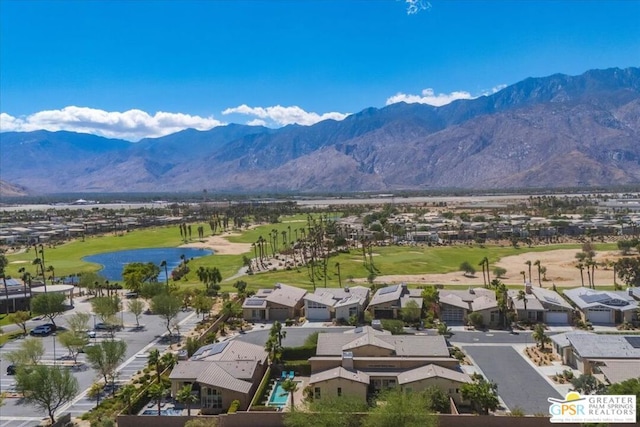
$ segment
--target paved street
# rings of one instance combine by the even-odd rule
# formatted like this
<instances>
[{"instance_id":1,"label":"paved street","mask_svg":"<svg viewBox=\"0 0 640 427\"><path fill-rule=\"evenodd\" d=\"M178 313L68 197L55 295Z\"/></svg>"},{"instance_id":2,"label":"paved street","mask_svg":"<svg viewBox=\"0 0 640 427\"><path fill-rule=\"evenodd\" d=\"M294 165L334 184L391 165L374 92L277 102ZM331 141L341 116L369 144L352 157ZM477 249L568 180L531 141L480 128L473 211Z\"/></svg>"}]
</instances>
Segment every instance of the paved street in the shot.
<instances>
[{"instance_id":1,"label":"paved street","mask_svg":"<svg viewBox=\"0 0 640 427\"><path fill-rule=\"evenodd\" d=\"M519 406L527 414L548 413L548 407L547 398L552 397L559 399L563 398L541 375L538 371L528 364L518 352L509 345L495 345L491 346L473 345L463 346L464 351L470 356L474 363L486 377L498 384L498 393L510 411Z\"/></svg>"},{"instance_id":2,"label":"paved street","mask_svg":"<svg viewBox=\"0 0 640 427\"><path fill-rule=\"evenodd\" d=\"M306 338L313 333L316 332L339 333L352 328L348 327L319 327L317 328L285 327L283 328L286 332L286 336L282 344L285 347L294 347L303 345ZM234 339L262 346L267 342L270 326L266 324L262 330L259 324L255 325L256 330L243 334L238 335Z\"/></svg>"},{"instance_id":3,"label":"paved street","mask_svg":"<svg viewBox=\"0 0 640 427\"><path fill-rule=\"evenodd\" d=\"M140 319L140 323L145 325L145 329L136 331L129 327L122 331L116 333L116 339L124 339L127 343L127 350L125 361L119 368L119 382L126 381L146 364L148 351L155 347L164 352L168 345L159 339L166 331L163 320L154 315L143 315ZM5 400L0 417L0 427L22 427L40 424L40 420L46 417L45 412L40 412L30 405L21 404L20 400L11 398ZM89 367L74 372L78 380L80 393L73 403L60 409L58 413L71 412L72 416L77 416L95 405L95 401L88 401L85 397L87 389L100 377ZM8 343L0 349L0 390L6 391L15 386L15 378L6 374L7 361L3 355L19 347L20 339ZM43 340L46 352L42 360L53 363L54 357L59 362L68 352L56 341L54 355L54 336L40 338L31 338ZM182 334L192 328L198 321L194 311L179 312L178 320L182 322L180 329ZM125 325L135 325L135 317L125 311L123 318ZM64 328L66 316L62 316L55 322ZM77 361L84 361L84 354L80 354ZM95 341L99 342L105 336L98 336ZM46 323L42 321L36 324Z\"/></svg>"}]
</instances>

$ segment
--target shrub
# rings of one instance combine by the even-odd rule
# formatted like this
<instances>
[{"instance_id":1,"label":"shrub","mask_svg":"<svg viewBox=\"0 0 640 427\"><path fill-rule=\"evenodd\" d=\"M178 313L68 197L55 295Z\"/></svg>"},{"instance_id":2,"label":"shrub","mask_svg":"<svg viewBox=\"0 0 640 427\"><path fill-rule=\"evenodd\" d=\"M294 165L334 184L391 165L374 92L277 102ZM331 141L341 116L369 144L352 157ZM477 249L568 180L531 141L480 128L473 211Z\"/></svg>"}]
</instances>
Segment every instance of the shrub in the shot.
<instances>
[{"instance_id":1,"label":"shrub","mask_svg":"<svg viewBox=\"0 0 640 427\"><path fill-rule=\"evenodd\" d=\"M404 322L400 320L394 319L382 319L381 322L383 329L390 331L392 335L399 335L404 333Z\"/></svg>"},{"instance_id":2,"label":"shrub","mask_svg":"<svg viewBox=\"0 0 640 427\"><path fill-rule=\"evenodd\" d=\"M484 326L483 319L482 315L480 313L476 312L471 312L468 317L469 321L474 327L481 328Z\"/></svg>"},{"instance_id":3,"label":"shrub","mask_svg":"<svg viewBox=\"0 0 640 427\"><path fill-rule=\"evenodd\" d=\"M316 346L308 346L304 346L296 347L284 347L282 351L282 359L286 361L289 360L297 360L308 359L315 356L316 352Z\"/></svg>"},{"instance_id":4,"label":"shrub","mask_svg":"<svg viewBox=\"0 0 640 427\"><path fill-rule=\"evenodd\" d=\"M236 413L240 405L240 401L238 400L233 400L228 410L228 413L231 414Z\"/></svg>"}]
</instances>

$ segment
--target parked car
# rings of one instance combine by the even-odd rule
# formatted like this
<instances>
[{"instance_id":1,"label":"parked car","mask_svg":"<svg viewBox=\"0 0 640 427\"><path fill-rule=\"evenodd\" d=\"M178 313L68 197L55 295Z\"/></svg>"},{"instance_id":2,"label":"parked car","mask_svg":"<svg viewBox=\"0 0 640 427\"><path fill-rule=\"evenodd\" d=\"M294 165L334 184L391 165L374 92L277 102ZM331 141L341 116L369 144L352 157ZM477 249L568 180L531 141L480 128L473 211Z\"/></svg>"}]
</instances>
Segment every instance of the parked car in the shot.
<instances>
[{"instance_id":1,"label":"parked car","mask_svg":"<svg viewBox=\"0 0 640 427\"><path fill-rule=\"evenodd\" d=\"M94 330L97 331L112 331L119 330L120 326L116 324L103 323L101 322L95 325Z\"/></svg>"},{"instance_id":2,"label":"parked car","mask_svg":"<svg viewBox=\"0 0 640 427\"><path fill-rule=\"evenodd\" d=\"M40 325L31 330L30 333L31 336L47 336L51 334L55 330L52 324L46 324L44 325Z\"/></svg>"},{"instance_id":3,"label":"parked car","mask_svg":"<svg viewBox=\"0 0 640 427\"><path fill-rule=\"evenodd\" d=\"M16 366L12 364L10 365L8 365L6 371L8 376L9 375L15 375L16 373Z\"/></svg>"}]
</instances>

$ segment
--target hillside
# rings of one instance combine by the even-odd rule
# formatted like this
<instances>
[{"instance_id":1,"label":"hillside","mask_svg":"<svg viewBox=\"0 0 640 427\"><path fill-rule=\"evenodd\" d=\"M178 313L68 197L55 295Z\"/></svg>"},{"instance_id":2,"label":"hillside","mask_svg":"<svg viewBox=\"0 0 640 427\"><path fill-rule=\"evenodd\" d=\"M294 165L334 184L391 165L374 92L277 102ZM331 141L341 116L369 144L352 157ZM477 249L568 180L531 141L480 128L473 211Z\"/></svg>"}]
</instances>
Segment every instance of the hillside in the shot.
<instances>
[{"instance_id":1,"label":"hillside","mask_svg":"<svg viewBox=\"0 0 640 427\"><path fill-rule=\"evenodd\" d=\"M640 183L640 68L590 70L579 76L554 75L541 78L530 78L490 95L471 100L459 100L443 107L398 103L380 109L368 108L339 122L329 120L310 126L289 126L279 129L238 125L230 125L206 131L187 130L161 138L147 139L135 143L67 132L1 133L0 138L2 179L40 192L85 191L175 191L194 190L345 191L450 188L589 187Z\"/></svg>"}]
</instances>

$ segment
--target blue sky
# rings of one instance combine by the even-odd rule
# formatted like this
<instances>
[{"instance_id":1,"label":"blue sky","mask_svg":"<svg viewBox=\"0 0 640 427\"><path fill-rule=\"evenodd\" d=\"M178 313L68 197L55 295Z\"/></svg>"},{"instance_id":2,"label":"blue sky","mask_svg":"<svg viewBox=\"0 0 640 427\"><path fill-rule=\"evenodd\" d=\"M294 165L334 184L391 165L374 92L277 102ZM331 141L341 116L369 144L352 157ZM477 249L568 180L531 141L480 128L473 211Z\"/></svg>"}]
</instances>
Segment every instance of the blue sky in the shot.
<instances>
[{"instance_id":1,"label":"blue sky","mask_svg":"<svg viewBox=\"0 0 640 427\"><path fill-rule=\"evenodd\" d=\"M479 96L531 76L544 76L556 73L579 74L593 68L640 66L640 1L494 1L414 0L330 1L44 1L0 0L0 106L2 130L68 129L136 140L145 136L157 136L188 127L205 128L229 122L282 126L291 123L311 124L324 118L339 119L368 107L381 107L396 101L422 102L440 105L453 99Z\"/></svg>"}]
</instances>

